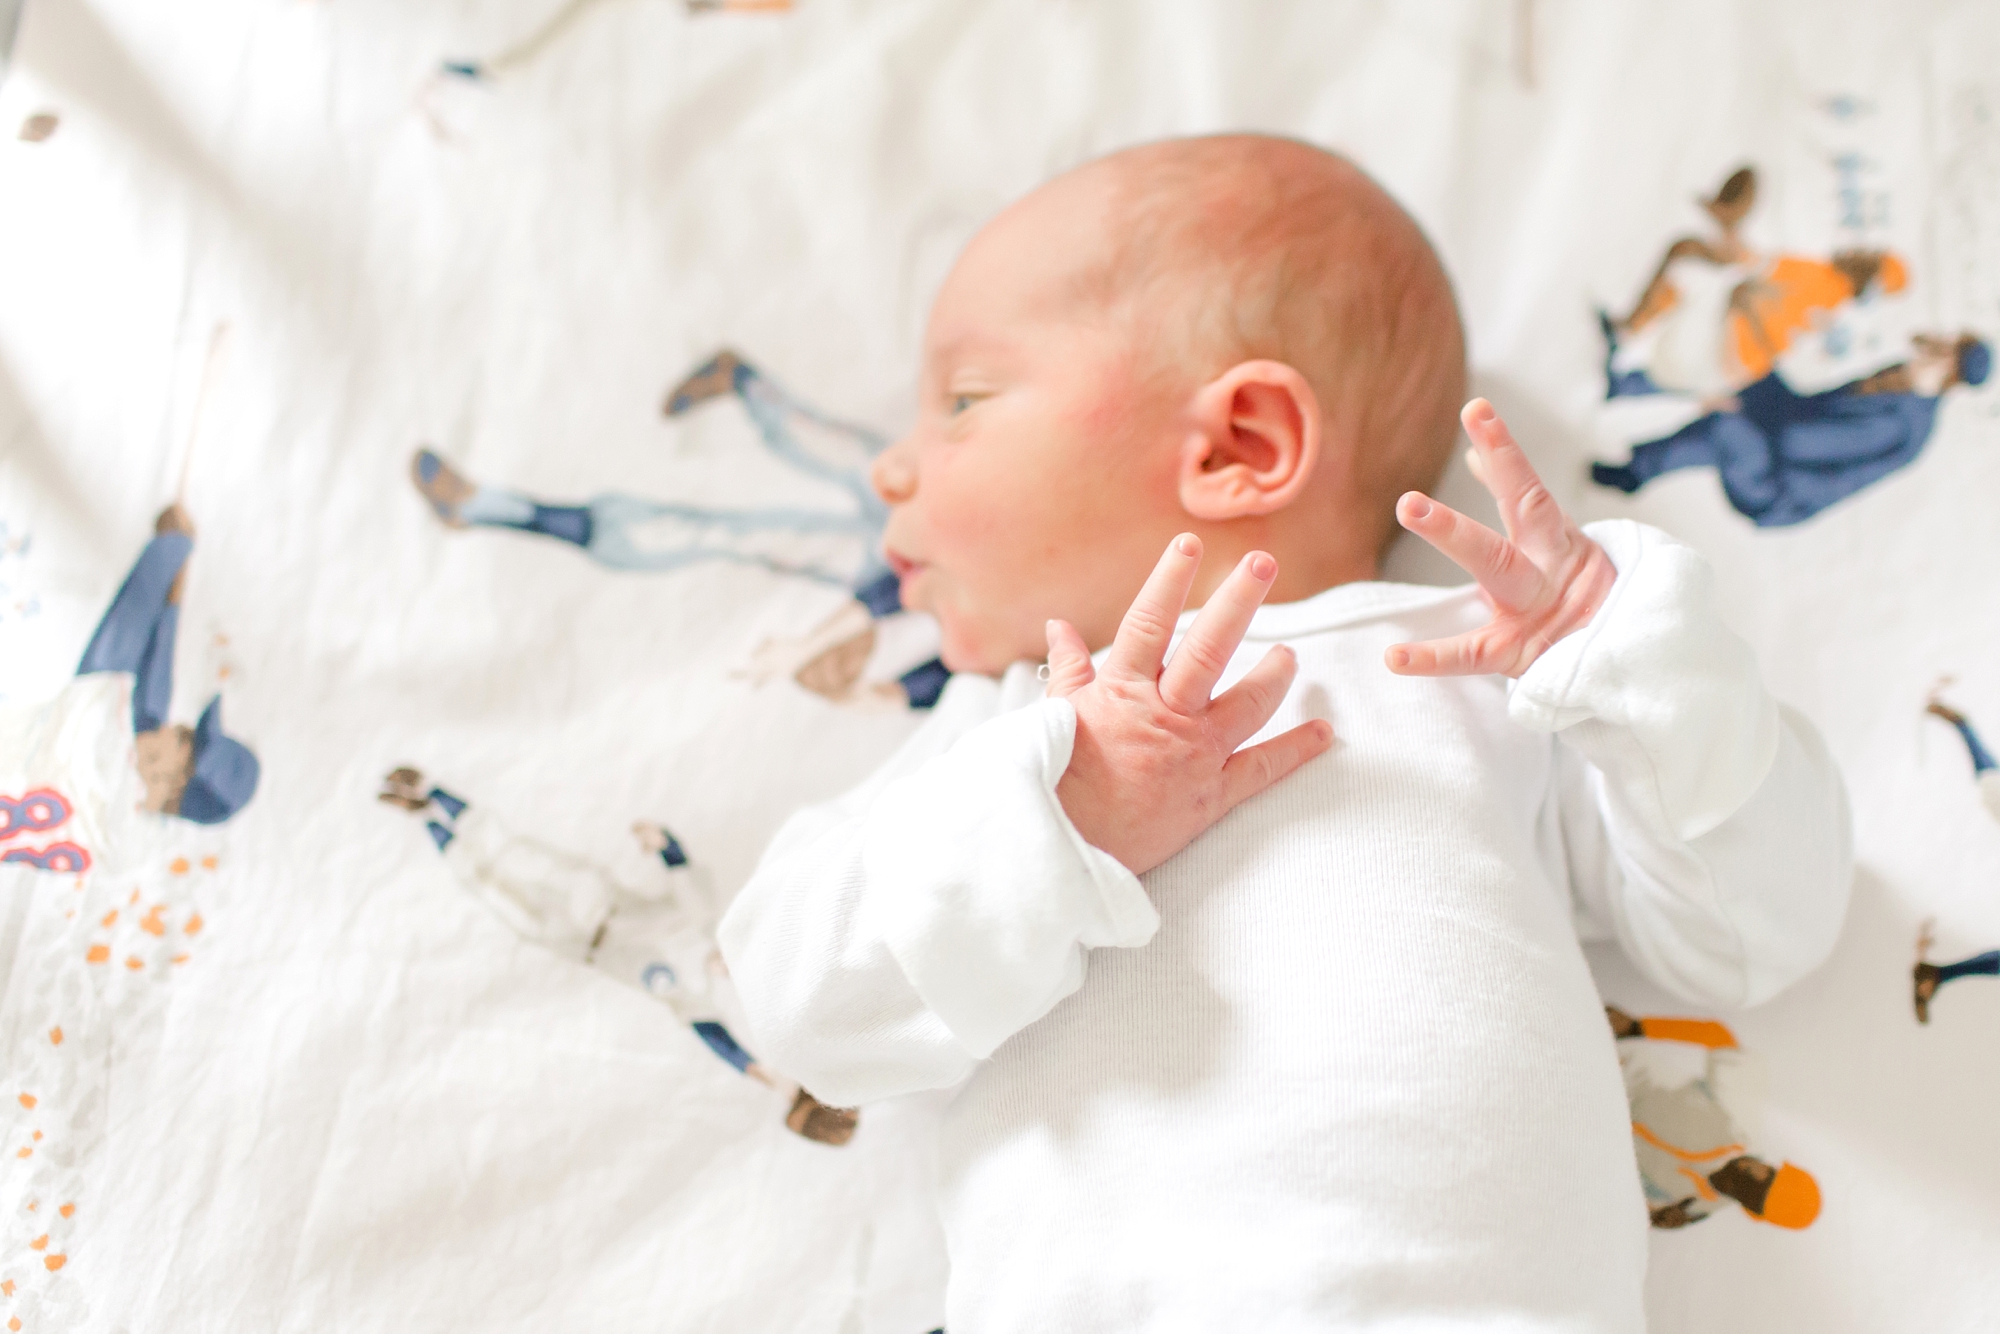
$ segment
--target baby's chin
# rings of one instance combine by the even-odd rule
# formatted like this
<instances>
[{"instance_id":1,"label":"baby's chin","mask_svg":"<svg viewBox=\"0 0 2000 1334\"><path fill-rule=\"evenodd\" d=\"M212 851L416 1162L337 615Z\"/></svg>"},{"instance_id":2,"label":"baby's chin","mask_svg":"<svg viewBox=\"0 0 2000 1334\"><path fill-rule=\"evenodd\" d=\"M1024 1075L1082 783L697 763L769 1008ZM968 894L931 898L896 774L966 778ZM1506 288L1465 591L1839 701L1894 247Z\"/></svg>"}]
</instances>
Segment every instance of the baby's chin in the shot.
<instances>
[{"instance_id":1,"label":"baby's chin","mask_svg":"<svg viewBox=\"0 0 2000 1334\"><path fill-rule=\"evenodd\" d=\"M1018 635L1008 634L1002 627L980 618L940 607L932 612L940 624L940 658L949 671L998 676L1014 663L1023 659L1038 660L1045 655L1045 646L1038 642L1033 648L1021 648Z\"/></svg>"},{"instance_id":2,"label":"baby's chin","mask_svg":"<svg viewBox=\"0 0 2000 1334\"><path fill-rule=\"evenodd\" d=\"M1009 661L998 661L995 655L975 643L969 644L947 632L942 635L939 657L951 673L970 673L997 677L1004 671Z\"/></svg>"}]
</instances>

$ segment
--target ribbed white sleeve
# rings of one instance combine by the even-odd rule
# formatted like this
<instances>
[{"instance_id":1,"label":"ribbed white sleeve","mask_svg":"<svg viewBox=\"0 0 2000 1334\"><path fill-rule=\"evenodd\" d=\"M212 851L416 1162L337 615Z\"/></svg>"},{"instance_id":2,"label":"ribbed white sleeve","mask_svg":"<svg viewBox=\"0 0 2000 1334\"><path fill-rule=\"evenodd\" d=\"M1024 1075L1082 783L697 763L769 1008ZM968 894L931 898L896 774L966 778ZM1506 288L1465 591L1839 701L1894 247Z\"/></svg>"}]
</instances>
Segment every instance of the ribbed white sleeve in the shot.
<instances>
[{"instance_id":1,"label":"ribbed white sleeve","mask_svg":"<svg viewBox=\"0 0 2000 1334\"><path fill-rule=\"evenodd\" d=\"M1770 699L1749 646L1723 623L1715 608L1712 574L1702 556L1659 531L1625 520L1588 526L1619 572L1612 593L1589 625L1550 648L1510 689L1509 713L1518 724L1558 735L1558 769L1570 772L1562 814L1572 883L1585 919L1609 931L1646 976L1690 1002L1719 1006L1751 1006L1769 998L1825 960L1844 920L1852 873L1849 810L1839 772L1810 722Z\"/></svg>"},{"instance_id":2,"label":"ribbed white sleeve","mask_svg":"<svg viewBox=\"0 0 2000 1334\"><path fill-rule=\"evenodd\" d=\"M1159 920L1136 876L1080 838L1053 794L1070 756L1076 716L1065 700L1032 701L1032 673L1016 668L1004 685L956 677L933 719L872 782L839 802L802 813L786 825L719 927L719 943L745 1004L759 1055L830 1103L852 1105L961 1081L975 1063L1082 985L1088 948L1139 945L1151 939Z\"/></svg>"}]
</instances>

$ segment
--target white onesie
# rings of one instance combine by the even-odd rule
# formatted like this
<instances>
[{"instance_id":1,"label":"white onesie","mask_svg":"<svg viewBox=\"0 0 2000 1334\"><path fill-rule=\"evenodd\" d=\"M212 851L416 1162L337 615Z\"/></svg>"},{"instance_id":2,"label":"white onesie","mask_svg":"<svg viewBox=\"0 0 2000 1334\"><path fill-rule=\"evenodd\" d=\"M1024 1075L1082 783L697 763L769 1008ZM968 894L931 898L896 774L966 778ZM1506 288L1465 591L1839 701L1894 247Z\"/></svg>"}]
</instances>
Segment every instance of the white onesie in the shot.
<instances>
[{"instance_id":1,"label":"white onesie","mask_svg":"<svg viewBox=\"0 0 2000 1334\"><path fill-rule=\"evenodd\" d=\"M1851 876L1847 805L1837 770L1809 723L1769 699L1749 648L1717 619L1706 563L1658 531L1620 521L1591 527L1620 573L1594 622L1550 649L1523 678L1397 679L1381 665L1387 646L1473 629L1489 616L1476 591L1362 583L1258 611L1224 686L1280 641L1297 651L1298 680L1261 739L1317 714L1333 721L1335 746L1139 878L1081 840L1053 794L1069 756L1076 715L1019 664L1001 680L955 677L928 726L860 790L789 821L723 922L719 937L763 1056L836 1106L955 1086L940 1132L941 1213L951 1265L946 1314L950 1331L1641 1331L1647 1222L1614 1044L1577 937L1614 935L1648 976L1700 1006L1755 1005L1818 964L1839 932Z\"/></svg>"}]
</instances>

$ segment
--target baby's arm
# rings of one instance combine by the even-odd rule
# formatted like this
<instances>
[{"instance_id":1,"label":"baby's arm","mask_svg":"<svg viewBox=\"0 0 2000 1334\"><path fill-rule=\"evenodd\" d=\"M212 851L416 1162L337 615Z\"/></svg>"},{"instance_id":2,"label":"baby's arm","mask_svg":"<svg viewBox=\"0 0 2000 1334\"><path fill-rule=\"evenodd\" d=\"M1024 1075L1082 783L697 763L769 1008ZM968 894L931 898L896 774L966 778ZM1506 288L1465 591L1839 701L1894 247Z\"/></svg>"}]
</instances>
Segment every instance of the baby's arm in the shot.
<instances>
[{"instance_id":1,"label":"baby's arm","mask_svg":"<svg viewBox=\"0 0 2000 1334\"><path fill-rule=\"evenodd\" d=\"M802 814L787 825L722 923L718 936L760 1052L827 1102L844 1106L961 1081L977 1062L1081 986L1089 948L1144 945L1159 920L1136 875L1164 860L1230 809L1326 747L1330 730L1317 721L1238 753L1281 703L1294 668L1288 651L1278 651L1219 697L1212 690L1275 575L1275 562L1259 552L1247 557L1210 600L1169 664L1161 661L1199 560L1199 543L1178 537L1134 605L1099 671L1070 626L1052 622L1049 697L1010 712L993 683L959 677L926 727L877 779L842 802Z\"/></svg>"},{"instance_id":2,"label":"baby's arm","mask_svg":"<svg viewBox=\"0 0 2000 1334\"><path fill-rule=\"evenodd\" d=\"M1057 700L1007 710L1003 694L1024 694L1017 668L1005 687L977 677L955 677L930 721L871 782L838 801L800 813L785 825L719 927L719 941L761 1056L831 1104L846 1106L957 1083L1004 1039L1080 985L1085 947L1144 944L1158 924L1149 901L1131 873L1075 836L1052 795L1068 758L1075 713Z\"/></svg>"},{"instance_id":3,"label":"baby's arm","mask_svg":"<svg viewBox=\"0 0 2000 1334\"><path fill-rule=\"evenodd\" d=\"M1710 571L1698 554L1656 531L1628 521L1593 525L1588 536L1562 514L1490 408L1477 400L1465 412L1481 475L1500 501L1507 539L1422 497L1404 497L1402 521L1473 573L1496 609L1493 624L1442 644L1400 646L1390 651L1391 670L1427 674L1497 671L1516 678L1508 711L1522 725L1557 735L1558 778L1569 872L1586 915L1606 923L1647 976L1686 999L1721 1006L1750 1005L1767 999L1825 959L1840 929L1852 874L1848 808L1838 771L1810 723L1769 698L1749 647L1723 624L1714 606Z\"/></svg>"},{"instance_id":4,"label":"baby's arm","mask_svg":"<svg viewBox=\"0 0 2000 1334\"><path fill-rule=\"evenodd\" d=\"M1518 680L1509 713L1527 727L1556 734L1559 799L1567 865L1586 927L1611 935L1649 978L1688 1001L1730 1007L1762 1003L1818 965L1831 950L1844 917L1851 877L1851 840L1845 791L1837 769L1810 721L1770 699L1749 646L1723 624L1714 606L1710 569L1697 553L1651 528L1619 522L1592 526L1592 535L1611 551L1621 576L1601 615L1586 630L1555 647Z\"/></svg>"}]
</instances>

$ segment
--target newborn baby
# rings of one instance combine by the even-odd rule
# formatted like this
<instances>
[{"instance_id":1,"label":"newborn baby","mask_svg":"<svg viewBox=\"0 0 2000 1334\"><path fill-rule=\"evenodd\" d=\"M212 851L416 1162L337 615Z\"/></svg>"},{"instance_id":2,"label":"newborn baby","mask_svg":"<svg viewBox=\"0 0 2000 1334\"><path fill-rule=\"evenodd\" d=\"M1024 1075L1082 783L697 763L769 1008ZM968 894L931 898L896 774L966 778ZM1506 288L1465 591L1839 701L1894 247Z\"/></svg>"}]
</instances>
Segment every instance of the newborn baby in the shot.
<instances>
[{"instance_id":1,"label":"newborn baby","mask_svg":"<svg viewBox=\"0 0 2000 1334\"><path fill-rule=\"evenodd\" d=\"M1700 1006L1755 1005L1818 964L1840 929L1849 878L1848 811L1835 767L1809 724L1770 700L1748 647L1717 619L1708 569L1691 549L1629 521L1576 528L1483 400L1464 408L1475 472L1500 502L1505 538L1425 497L1454 445L1465 377L1462 333L1447 277L1415 224L1353 164L1294 141L1236 136L1148 145L1081 167L1007 209L972 241L939 293L927 332L917 423L875 466L905 603L936 615L953 680L927 726L861 790L788 823L719 930L760 1050L829 1104L952 1088L938 1147L951 1331L1641 1330L1647 1222L1617 1058L1578 938L1616 938L1648 977ZM1451 590L1374 581L1398 520L1466 568L1478 586Z\"/></svg>"}]
</instances>

